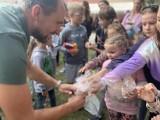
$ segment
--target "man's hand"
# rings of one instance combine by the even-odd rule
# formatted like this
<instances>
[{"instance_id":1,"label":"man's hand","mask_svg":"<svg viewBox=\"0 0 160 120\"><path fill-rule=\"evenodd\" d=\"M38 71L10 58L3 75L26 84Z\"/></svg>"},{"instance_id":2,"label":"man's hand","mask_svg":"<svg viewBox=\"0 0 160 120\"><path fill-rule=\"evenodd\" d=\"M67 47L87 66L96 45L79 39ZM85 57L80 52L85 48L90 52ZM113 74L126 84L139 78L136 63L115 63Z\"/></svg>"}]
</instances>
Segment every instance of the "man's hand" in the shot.
<instances>
[{"instance_id":1,"label":"man's hand","mask_svg":"<svg viewBox=\"0 0 160 120\"><path fill-rule=\"evenodd\" d=\"M75 91L78 89L72 84L61 84L58 88L60 92L70 95Z\"/></svg>"},{"instance_id":2,"label":"man's hand","mask_svg":"<svg viewBox=\"0 0 160 120\"><path fill-rule=\"evenodd\" d=\"M68 99L67 105L68 103L69 108L71 111L72 112L76 111L84 106L85 102L85 100L86 94L80 94L82 95L72 96Z\"/></svg>"}]
</instances>

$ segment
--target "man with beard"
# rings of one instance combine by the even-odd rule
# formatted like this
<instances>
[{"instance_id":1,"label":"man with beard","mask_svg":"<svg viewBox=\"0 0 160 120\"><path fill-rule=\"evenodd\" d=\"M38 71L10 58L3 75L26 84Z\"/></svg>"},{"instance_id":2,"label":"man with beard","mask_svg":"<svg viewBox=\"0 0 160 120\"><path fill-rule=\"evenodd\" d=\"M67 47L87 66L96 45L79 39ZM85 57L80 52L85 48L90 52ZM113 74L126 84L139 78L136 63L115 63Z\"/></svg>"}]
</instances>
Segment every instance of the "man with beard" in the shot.
<instances>
[{"instance_id":1,"label":"man with beard","mask_svg":"<svg viewBox=\"0 0 160 120\"><path fill-rule=\"evenodd\" d=\"M30 35L34 36L38 40L42 42L46 42L46 38L51 34L55 32L59 29L59 26L64 17L65 9L64 11L63 1L59 0L19 0L19 6L15 5L4 4L0 4L0 49L0 97L0 106L5 114L7 120L59 120L64 116L80 108L84 105L84 101L85 95L75 96L70 97L67 103L54 108L45 109L41 110L33 110L31 97L28 86L26 82L26 78L27 74L31 78L38 82L40 82L49 86L53 86L57 87L60 91L64 93L70 94L77 89L72 86L74 85L62 84L61 85L61 81L57 81L45 73L40 69L34 65L33 66L27 58L26 52L29 41Z\"/></svg>"}]
</instances>

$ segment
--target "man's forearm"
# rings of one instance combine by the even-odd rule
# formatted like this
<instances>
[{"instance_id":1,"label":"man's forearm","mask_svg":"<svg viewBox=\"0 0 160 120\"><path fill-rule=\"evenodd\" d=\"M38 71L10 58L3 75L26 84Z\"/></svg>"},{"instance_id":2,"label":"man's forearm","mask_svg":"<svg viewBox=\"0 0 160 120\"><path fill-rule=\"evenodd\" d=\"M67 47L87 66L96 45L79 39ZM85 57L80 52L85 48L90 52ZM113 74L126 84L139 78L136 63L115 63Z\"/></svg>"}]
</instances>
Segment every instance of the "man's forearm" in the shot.
<instances>
[{"instance_id":1,"label":"man's forearm","mask_svg":"<svg viewBox=\"0 0 160 120\"><path fill-rule=\"evenodd\" d=\"M57 81L53 78L47 74L41 69L35 65L34 65L30 63L29 62L28 70L28 74L29 78L38 82L44 84L48 86L54 86L55 85Z\"/></svg>"},{"instance_id":2,"label":"man's forearm","mask_svg":"<svg viewBox=\"0 0 160 120\"><path fill-rule=\"evenodd\" d=\"M71 106L67 103L64 104L53 108L52 108L40 110L35 111L35 116L36 114L35 118L39 118L39 120L46 120L44 119L48 120L52 120L50 119L56 120L60 120L65 116L73 112Z\"/></svg>"}]
</instances>

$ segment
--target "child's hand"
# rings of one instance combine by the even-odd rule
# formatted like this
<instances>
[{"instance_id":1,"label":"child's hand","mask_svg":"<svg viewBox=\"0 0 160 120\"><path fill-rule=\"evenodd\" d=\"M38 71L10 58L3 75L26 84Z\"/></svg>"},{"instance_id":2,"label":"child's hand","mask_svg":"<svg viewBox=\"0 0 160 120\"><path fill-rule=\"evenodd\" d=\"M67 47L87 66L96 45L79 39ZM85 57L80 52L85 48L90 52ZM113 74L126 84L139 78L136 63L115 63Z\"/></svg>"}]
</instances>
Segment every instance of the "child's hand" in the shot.
<instances>
[{"instance_id":1,"label":"child's hand","mask_svg":"<svg viewBox=\"0 0 160 120\"><path fill-rule=\"evenodd\" d=\"M90 49L92 43L88 42L86 42L85 45L86 48Z\"/></svg>"},{"instance_id":2,"label":"child's hand","mask_svg":"<svg viewBox=\"0 0 160 120\"><path fill-rule=\"evenodd\" d=\"M94 49L98 47L96 45L89 42L86 42L85 46L86 48L94 50Z\"/></svg>"},{"instance_id":3,"label":"child's hand","mask_svg":"<svg viewBox=\"0 0 160 120\"><path fill-rule=\"evenodd\" d=\"M145 88L149 90L152 90L155 95L155 97L158 93L158 92L157 88L151 83L147 83L149 84L145 85Z\"/></svg>"},{"instance_id":4,"label":"child's hand","mask_svg":"<svg viewBox=\"0 0 160 120\"><path fill-rule=\"evenodd\" d=\"M74 49L72 49L68 50L71 55L76 56L78 54L79 50L76 48Z\"/></svg>"},{"instance_id":5,"label":"child's hand","mask_svg":"<svg viewBox=\"0 0 160 120\"><path fill-rule=\"evenodd\" d=\"M79 71L79 72L83 73L88 70L89 70L87 66L83 66Z\"/></svg>"},{"instance_id":6,"label":"child's hand","mask_svg":"<svg viewBox=\"0 0 160 120\"><path fill-rule=\"evenodd\" d=\"M89 91L89 95L91 95L97 93L99 90L100 92L100 88L101 89L103 85L99 82L97 80L93 80L92 82L91 80L91 89Z\"/></svg>"},{"instance_id":7,"label":"child's hand","mask_svg":"<svg viewBox=\"0 0 160 120\"><path fill-rule=\"evenodd\" d=\"M160 120L160 115L156 115L158 116L154 116L151 120Z\"/></svg>"},{"instance_id":8,"label":"child's hand","mask_svg":"<svg viewBox=\"0 0 160 120\"><path fill-rule=\"evenodd\" d=\"M143 100L147 102L154 102L155 98L155 94L152 90L146 89L146 88L142 86L143 87L138 87L136 88L137 90L138 97Z\"/></svg>"},{"instance_id":9,"label":"child's hand","mask_svg":"<svg viewBox=\"0 0 160 120\"><path fill-rule=\"evenodd\" d=\"M48 94L48 90L46 90L42 92L42 96L47 96Z\"/></svg>"}]
</instances>

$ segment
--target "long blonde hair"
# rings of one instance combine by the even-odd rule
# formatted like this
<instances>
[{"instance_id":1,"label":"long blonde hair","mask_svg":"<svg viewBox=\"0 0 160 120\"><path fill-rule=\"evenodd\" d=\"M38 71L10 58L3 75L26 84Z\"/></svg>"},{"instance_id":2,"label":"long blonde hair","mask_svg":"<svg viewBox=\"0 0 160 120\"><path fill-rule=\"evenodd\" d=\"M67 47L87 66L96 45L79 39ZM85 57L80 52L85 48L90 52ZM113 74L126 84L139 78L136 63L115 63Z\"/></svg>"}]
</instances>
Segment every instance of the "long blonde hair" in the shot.
<instances>
[{"instance_id":1,"label":"long blonde hair","mask_svg":"<svg viewBox=\"0 0 160 120\"><path fill-rule=\"evenodd\" d=\"M29 59L30 59L34 48L38 45L37 44L35 41L36 39L32 37L31 36L30 42L27 49L27 55Z\"/></svg>"}]
</instances>

